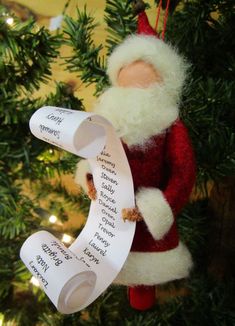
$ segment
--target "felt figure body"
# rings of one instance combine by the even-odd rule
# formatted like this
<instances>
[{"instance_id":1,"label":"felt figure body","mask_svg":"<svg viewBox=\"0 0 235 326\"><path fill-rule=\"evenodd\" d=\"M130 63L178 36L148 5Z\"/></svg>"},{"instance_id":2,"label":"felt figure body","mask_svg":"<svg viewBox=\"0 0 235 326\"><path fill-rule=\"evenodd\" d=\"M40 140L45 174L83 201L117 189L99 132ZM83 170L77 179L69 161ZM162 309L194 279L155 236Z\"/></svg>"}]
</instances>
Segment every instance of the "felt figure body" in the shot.
<instances>
[{"instance_id":1,"label":"felt figure body","mask_svg":"<svg viewBox=\"0 0 235 326\"><path fill-rule=\"evenodd\" d=\"M187 65L184 60L172 47L156 37L155 33L148 24L146 15L143 11L139 17L138 34L129 37L115 49L109 58L107 70L112 86L101 95L93 111L109 119L114 126L121 139L132 171L136 200L136 207L123 209L123 218L137 221L136 230L131 251L121 271L114 282L128 286L129 297L131 306L141 311L152 307L155 302L155 285L182 278L187 277L192 267L191 255L186 247L179 239L176 224L176 217L189 198L195 179L195 164L192 146L185 126L179 118L179 101L186 75ZM85 161L80 161L77 168L76 180L95 200L95 190L92 184L92 180L89 176L89 167Z\"/></svg>"}]
</instances>

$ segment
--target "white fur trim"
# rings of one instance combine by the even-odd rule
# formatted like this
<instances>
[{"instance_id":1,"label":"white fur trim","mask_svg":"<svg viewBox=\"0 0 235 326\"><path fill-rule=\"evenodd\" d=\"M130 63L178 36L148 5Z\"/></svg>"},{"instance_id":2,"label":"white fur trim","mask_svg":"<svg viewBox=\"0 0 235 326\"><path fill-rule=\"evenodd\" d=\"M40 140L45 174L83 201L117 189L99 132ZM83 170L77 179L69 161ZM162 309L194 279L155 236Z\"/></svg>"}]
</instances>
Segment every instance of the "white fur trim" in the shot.
<instances>
[{"instance_id":1,"label":"white fur trim","mask_svg":"<svg viewBox=\"0 0 235 326\"><path fill-rule=\"evenodd\" d=\"M88 192L87 179L86 177L88 173L91 173L91 170L88 161L84 159L81 159L77 164L75 175L75 183L76 183L80 186L81 186L83 190L87 193Z\"/></svg>"},{"instance_id":2,"label":"white fur trim","mask_svg":"<svg viewBox=\"0 0 235 326\"><path fill-rule=\"evenodd\" d=\"M161 240L169 230L174 220L173 214L171 209L165 198L160 190L155 188L141 188L138 192L136 196L136 203L138 208L141 213L148 228L153 237L157 240Z\"/></svg>"},{"instance_id":3,"label":"white fur trim","mask_svg":"<svg viewBox=\"0 0 235 326\"><path fill-rule=\"evenodd\" d=\"M178 247L165 252L130 252L130 253L122 269L113 283L132 286L137 285L152 285L161 284L170 281L187 277L188 276L193 265L192 258L190 253L184 244L180 242Z\"/></svg>"},{"instance_id":4,"label":"white fur trim","mask_svg":"<svg viewBox=\"0 0 235 326\"><path fill-rule=\"evenodd\" d=\"M180 56L172 46L153 36L133 35L123 40L125 41L116 47L108 60L107 72L112 83L115 87L117 84L117 78L121 68L137 60L142 60L153 65L163 78L163 82L169 84L172 90L171 93L174 93L175 96L179 96L186 76L186 72L188 68L188 65L182 56Z\"/></svg>"}]
</instances>

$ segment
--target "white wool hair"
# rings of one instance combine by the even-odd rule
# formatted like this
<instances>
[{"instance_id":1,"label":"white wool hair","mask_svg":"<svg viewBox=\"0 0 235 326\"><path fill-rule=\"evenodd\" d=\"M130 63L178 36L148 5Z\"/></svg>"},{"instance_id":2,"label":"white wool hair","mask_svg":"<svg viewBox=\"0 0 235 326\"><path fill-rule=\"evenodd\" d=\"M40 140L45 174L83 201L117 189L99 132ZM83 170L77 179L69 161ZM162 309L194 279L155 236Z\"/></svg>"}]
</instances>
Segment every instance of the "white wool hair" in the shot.
<instances>
[{"instance_id":1,"label":"white wool hair","mask_svg":"<svg viewBox=\"0 0 235 326\"><path fill-rule=\"evenodd\" d=\"M178 54L176 48L153 36L137 35L132 35L125 39L124 42L117 46L109 57L108 62L107 72L111 81L112 85L117 86L117 78L121 68L137 60L142 60L152 65L160 74L163 79L163 82L168 85L169 94L174 97L177 102L181 95L183 85L189 65L184 58L184 57Z\"/></svg>"},{"instance_id":2,"label":"white wool hair","mask_svg":"<svg viewBox=\"0 0 235 326\"><path fill-rule=\"evenodd\" d=\"M177 104L169 95L166 85L155 84L145 89L139 88L134 88L112 87L106 90L100 97L93 111L103 116L113 124L119 137L129 146L136 145L142 146L151 136L158 134L164 131L177 119L179 114Z\"/></svg>"},{"instance_id":3,"label":"white wool hair","mask_svg":"<svg viewBox=\"0 0 235 326\"><path fill-rule=\"evenodd\" d=\"M122 269L114 281L115 284L128 285L126 286L147 285L153 285L162 284L174 280L184 278L188 276L193 266L193 263L191 255L186 246L181 242L176 248L163 252L130 252L126 261Z\"/></svg>"}]
</instances>

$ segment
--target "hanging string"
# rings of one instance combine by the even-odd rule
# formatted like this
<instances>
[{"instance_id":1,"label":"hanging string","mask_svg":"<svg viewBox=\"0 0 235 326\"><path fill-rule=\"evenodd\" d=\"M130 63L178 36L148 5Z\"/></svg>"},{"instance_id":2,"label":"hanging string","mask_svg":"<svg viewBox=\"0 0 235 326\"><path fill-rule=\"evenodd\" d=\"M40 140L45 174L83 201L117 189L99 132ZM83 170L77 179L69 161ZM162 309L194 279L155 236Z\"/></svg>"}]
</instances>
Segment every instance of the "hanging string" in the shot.
<instances>
[{"instance_id":1,"label":"hanging string","mask_svg":"<svg viewBox=\"0 0 235 326\"><path fill-rule=\"evenodd\" d=\"M170 0L167 0L167 3L165 11L163 26L162 34L161 35L161 39L164 40L165 33L166 29L167 22L169 11ZM157 14L155 28L156 33L157 31L158 25L160 14L162 7L162 0L160 0L159 3L157 10Z\"/></svg>"},{"instance_id":2,"label":"hanging string","mask_svg":"<svg viewBox=\"0 0 235 326\"><path fill-rule=\"evenodd\" d=\"M155 27L155 31L157 31L158 25L160 14L160 13L162 6L162 0L160 0L158 7L156 21Z\"/></svg>"},{"instance_id":3,"label":"hanging string","mask_svg":"<svg viewBox=\"0 0 235 326\"><path fill-rule=\"evenodd\" d=\"M164 39L166 29L167 21L168 17L169 9L170 0L167 0L167 4L164 17L164 21L162 33L161 37L163 41Z\"/></svg>"}]
</instances>

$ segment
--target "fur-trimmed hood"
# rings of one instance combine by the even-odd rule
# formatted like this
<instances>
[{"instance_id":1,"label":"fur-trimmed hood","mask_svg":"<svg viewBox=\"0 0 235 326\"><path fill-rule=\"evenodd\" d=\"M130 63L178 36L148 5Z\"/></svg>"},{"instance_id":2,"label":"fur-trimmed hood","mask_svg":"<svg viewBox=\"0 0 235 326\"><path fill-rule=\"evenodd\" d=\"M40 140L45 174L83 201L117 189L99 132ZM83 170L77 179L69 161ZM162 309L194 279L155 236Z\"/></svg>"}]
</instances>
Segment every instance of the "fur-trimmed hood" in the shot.
<instances>
[{"instance_id":1,"label":"fur-trimmed hood","mask_svg":"<svg viewBox=\"0 0 235 326\"><path fill-rule=\"evenodd\" d=\"M109 57L107 71L109 77L112 85L117 86L117 78L121 68L135 61L142 60L150 64L159 72L163 79L163 83L168 86L169 94L178 102L181 94L183 85L186 77L186 73L189 66L184 57L178 54L176 49L172 46L159 39L154 36L138 35L132 35L124 40L124 42L117 46Z\"/></svg>"}]
</instances>

